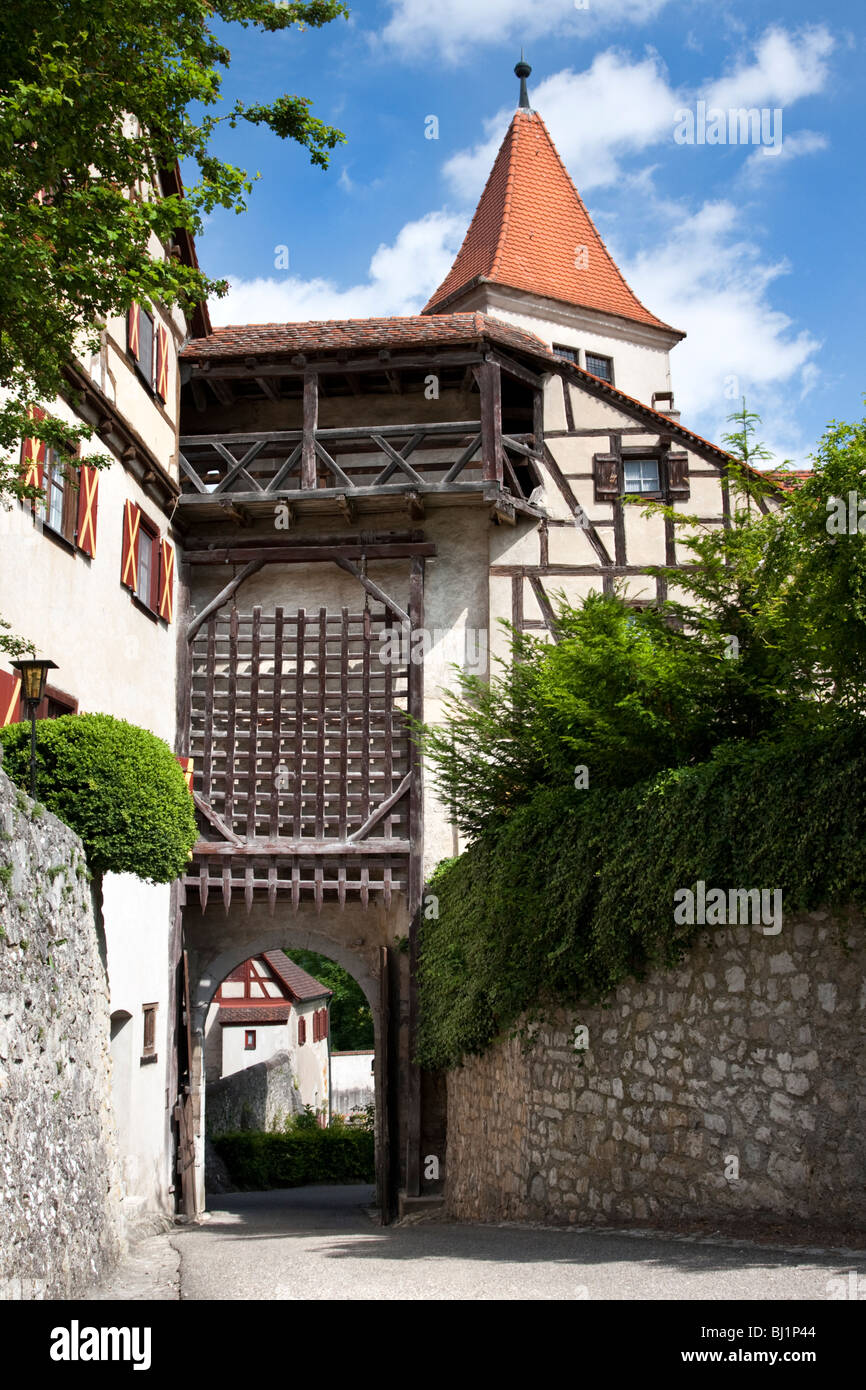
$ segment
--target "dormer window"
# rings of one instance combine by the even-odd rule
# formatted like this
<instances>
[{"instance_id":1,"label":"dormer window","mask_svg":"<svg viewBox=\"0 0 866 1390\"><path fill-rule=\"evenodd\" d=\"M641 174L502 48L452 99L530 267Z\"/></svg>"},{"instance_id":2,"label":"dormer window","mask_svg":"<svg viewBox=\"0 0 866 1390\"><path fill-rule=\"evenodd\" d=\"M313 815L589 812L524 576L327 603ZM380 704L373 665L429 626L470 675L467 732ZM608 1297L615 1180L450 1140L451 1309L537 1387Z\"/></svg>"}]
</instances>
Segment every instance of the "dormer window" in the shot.
<instances>
[{"instance_id":1,"label":"dormer window","mask_svg":"<svg viewBox=\"0 0 866 1390\"><path fill-rule=\"evenodd\" d=\"M586 371L612 384L613 380L613 365L612 358L587 352L585 356L585 367Z\"/></svg>"},{"instance_id":2,"label":"dormer window","mask_svg":"<svg viewBox=\"0 0 866 1390\"><path fill-rule=\"evenodd\" d=\"M660 493L659 464L658 458L644 458L642 459L625 459L623 464L624 472L624 493L629 494Z\"/></svg>"}]
</instances>

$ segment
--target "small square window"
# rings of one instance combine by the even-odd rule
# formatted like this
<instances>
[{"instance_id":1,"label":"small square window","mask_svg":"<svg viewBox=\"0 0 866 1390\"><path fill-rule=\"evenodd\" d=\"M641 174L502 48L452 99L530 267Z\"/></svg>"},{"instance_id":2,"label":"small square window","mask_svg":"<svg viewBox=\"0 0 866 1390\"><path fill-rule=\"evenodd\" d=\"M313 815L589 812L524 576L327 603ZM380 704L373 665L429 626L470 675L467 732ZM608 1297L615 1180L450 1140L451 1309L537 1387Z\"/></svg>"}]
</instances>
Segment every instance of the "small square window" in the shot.
<instances>
[{"instance_id":1,"label":"small square window","mask_svg":"<svg viewBox=\"0 0 866 1390\"><path fill-rule=\"evenodd\" d=\"M156 1037L156 1023L158 1003L143 1005L143 1044L141 1060L142 1064L157 1062Z\"/></svg>"},{"instance_id":2,"label":"small square window","mask_svg":"<svg viewBox=\"0 0 866 1390\"><path fill-rule=\"evenodd\" d=\"M611 358L586 352L586 371L608 382L613 382L613 364Z\"/></svg>"},{"instance_id":3,"label":"small square window","mask_svg":"<svg viewBox=\"0 0 866 1390\"><path fill-rule=\"evenodd\" d=\"M624 491L628 494L656 493L660 491L659 477L659 464L657 459L626 459L624 463Z\"/></svg>"},{"instance_id":4,"label":"small square window","mask_svg":"<svg viewBox=\"0 0 866 1390\"><path fill-rule=\"evenodd\" d=\"M577 364L578 360L578 349L557 344L552 344L552 350L555 355L563 359L571 362Z\"/></svg>"},{"instance_id":5,"label":"small square window","mask_svg":"<svg viewBox=\"0 0 866 1390\"><path fill-rule=\"evenodd\" d=\"M256 1031L251 1029L249 1030L245 1030L244 1041L245 1050L256 1050Z\"/></svg>"}]
</instances>

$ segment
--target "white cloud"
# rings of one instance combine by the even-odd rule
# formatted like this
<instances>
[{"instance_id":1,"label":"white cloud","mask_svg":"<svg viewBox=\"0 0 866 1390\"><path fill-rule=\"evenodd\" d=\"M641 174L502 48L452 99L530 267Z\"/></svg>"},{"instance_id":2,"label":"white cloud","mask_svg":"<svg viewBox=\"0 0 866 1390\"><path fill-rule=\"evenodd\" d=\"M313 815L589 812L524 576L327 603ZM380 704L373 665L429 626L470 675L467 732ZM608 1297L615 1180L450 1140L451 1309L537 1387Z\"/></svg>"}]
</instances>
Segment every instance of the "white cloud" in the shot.
<instances>
[{"instance_id":1,"label":"white cloud","mask_svg":"<svg viewBox=\"0 0 866 1390\"><path fill-rule=\"evenodd\" d=\"M588 70L578 73L567 69L553 75L532 88L533 107L541 112L561 157L581 190L613 183L620 176L619 158L672 138L674 114L680 99L668 84L660 59L653 54L635 63L612 49L597 55ZM485 123L485 140L470 150L458 153L447 162L443 171L457 194L468 199L475 197L486 179L514 109L505 107Z\"/></svg>"},{"instance_id":2,"label":"white cloud","mask_svg":"<svg viewBox=\"0 0 866 1390\"><path fill-rule=\"evenodd\" d=\"M229 295L209 305L215 325L370 317L412 314L418 311L446 275L465 232L465 218L441 212L434 212L404 225L392 245L380 245L372 257L366 281L343 289L333 278L317 277L307 280L295 276L258 278L249 280L229 275Z\"/></svg>"},{"instance_id":3,"label":"white cloud","mask_svg":"<svg viewBox=\"0 0 866 1390\"><path fill-rule=\"evenodd\" d=\"M589 36L609 27L645 23L664 9L671 0L591 0L584 6L575 0L441 0L433 6L426 0L390 0L391 17L382 34L383 41L398 48L406 55L427 57L432 50L454 63L469 59L474 47L512 40L515 44L524 44L539 36L567 32L572 39Z\"/></svg>"},{"instance_id":4,"label":"white cloud","mask_svg":"<svg viewBox=\"0 0 866 1390\"><path fill-rule=\"evenodd\" d=\"M752 58L744 58L732 73L696 88L670 86L662 60L653 53L636 61L613 48L597 54L586 71L561 70L533 86L531 96L534 108L541 112L560 154L581 191L610 185L623 178L622 160L651 148L672 143L677 111L692 109L699 98L709 107L736 108L785 106L824 89L829 79L828 59L835 42L825 27L817 27L792 35L778 28L769 29L755 44ZM445 163L444 173L456 195L469 201L478 197L513 113L513 107L504 107L484 123L485 139L469 149L457 153ZM823 137L814 131L785 137L780 150L790 157L817 150Z\"/></svg>"},{"instance_id":5,"label":"white cloud","mask_svg":"<svg viewBox=\"0 0 866 1390\"><path fill-rule=\"evenodd\" d=\"M816 26L799 31L795 36L778 27L770 28L756 44L754 60L742 60L732 73L713 82L701 94L710 105L725 108L786 105L824 90L829 74L828 61L836 43L825 26Z\"/></svg>"},{"instance_id":6,"label":"white cloud","mask_svg":"<svg viewBox=\"0 0 866 1390\"><path fill-rule=\"evenodd\" d=\"M821 343L806 330L798 330L787 315L773 307L768 296L773 282L791 269L785 260L768 261L747 229L747 215L728 201L707 202L695 213L674 215L671 207L656 209L669 219L666 233L657 235L655 247L632 258L620 257L619 264L636 293L661 318L687 331L687 337L672 353L672 372L677 400L685 424L716 440L742 394L763 412L776 449L783 455L803 450L789 404L784 406L793 386L800 395L815 384L818 369L812 360Z\"/></svg>"},{"instance_id":7,"label":"white cloud","mask_svg":"<svg viewBox=\"0 0 866 1390\"><path fill-rule=\"evenodd\" d=\"M749 156L744 167L744 174L750 180L754 181L760 179L766 171L784 164L800 156L815 153L828 148L828 139L819 132L804 130L791 135L784 136L778 150L773 157L765 157L765 147L757 148Z\"/></svg>"}]
</instances>

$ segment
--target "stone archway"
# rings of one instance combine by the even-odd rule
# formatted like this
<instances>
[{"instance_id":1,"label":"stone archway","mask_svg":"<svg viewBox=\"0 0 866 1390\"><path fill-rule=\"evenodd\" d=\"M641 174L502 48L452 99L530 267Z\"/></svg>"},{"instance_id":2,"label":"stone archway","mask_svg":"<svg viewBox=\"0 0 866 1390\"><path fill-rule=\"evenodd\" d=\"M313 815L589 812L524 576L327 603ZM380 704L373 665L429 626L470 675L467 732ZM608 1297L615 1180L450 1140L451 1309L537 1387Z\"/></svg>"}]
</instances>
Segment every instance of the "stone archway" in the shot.
<instances>
[{"instance_id":1,"label":"stone archway","mask_svg":"<svg viewBox=\"0 0 866 1390\"><path fill-rule=\"evenodd\" d=\"M296 911L280 904L272 915L266 902L253 904L249 911L242 902L230 905L228 912L215 904L204 912L193 902L184 909L184 938L188 957L190 1012L190 1083L195 1121L195 1213L205 1209L205 1114L204 1029L209 1007L219 983L245 959L271 949L305 948L329 957L345 968L358 983L370 1005L373 1017L375 1058L377 1195L383 1222L390 1219L401 1168L400 1153L405 1140L405 1124L399 1100L408 1059L407 1000L408 957L394 949L395 938L408 933L408 916L402 899L395 899L389 908L348 903L342 908L326 904L317 912L314 903L301 903Z\"/></svg>"}]
</instances>

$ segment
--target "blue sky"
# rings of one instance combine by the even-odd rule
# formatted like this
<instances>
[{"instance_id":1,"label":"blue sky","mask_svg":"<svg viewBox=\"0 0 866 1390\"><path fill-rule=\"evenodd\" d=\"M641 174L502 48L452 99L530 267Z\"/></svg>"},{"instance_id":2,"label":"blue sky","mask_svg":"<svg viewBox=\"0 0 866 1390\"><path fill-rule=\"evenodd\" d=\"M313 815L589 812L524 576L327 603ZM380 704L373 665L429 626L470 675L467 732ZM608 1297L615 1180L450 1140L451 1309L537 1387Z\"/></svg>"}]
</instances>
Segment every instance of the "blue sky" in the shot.
<instances>
[{"instance_id":1,"label":"blue sky","mask_svg":"<svg viewBox=\"0 0 866 1390\"><path fill-rule=\"evenodd\" d=\"M197 244L206 271L231 281L230 297L211 306L216 324L417 313L452 261L518 96L513 70L522 43L533 68L529 92L608 245L636 292L653 312L689 334L671 355L674 386L684 422L717 441L738 390L764 418L763 437L779 459L804 464L829 419L860 418L864 389L864 270L866 93L862 4L827 0L819 7L800 0L564 0L365 0L324 30L266 36L230 28L225 33L233 58L223 94L259 101L286 91L311 97L315 114L347 133L327 172L313 168L302 149L255 128L222 131L215 145L221 155L260 175L243 216L216 212ZM781 109L782 145L774 156L753 145L682 145L673 140L677 112L703 100L718 106ZM438 117L438 140L424 138L430 115ZM289 270L274 267L281 246L288 248Z\"/></svg>"}]
</instances>

